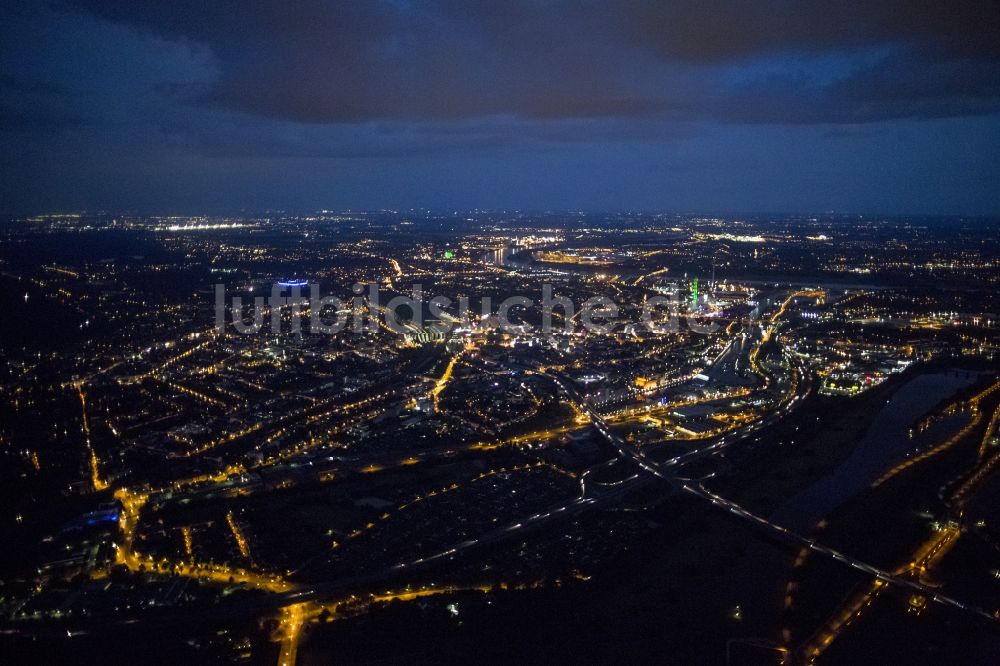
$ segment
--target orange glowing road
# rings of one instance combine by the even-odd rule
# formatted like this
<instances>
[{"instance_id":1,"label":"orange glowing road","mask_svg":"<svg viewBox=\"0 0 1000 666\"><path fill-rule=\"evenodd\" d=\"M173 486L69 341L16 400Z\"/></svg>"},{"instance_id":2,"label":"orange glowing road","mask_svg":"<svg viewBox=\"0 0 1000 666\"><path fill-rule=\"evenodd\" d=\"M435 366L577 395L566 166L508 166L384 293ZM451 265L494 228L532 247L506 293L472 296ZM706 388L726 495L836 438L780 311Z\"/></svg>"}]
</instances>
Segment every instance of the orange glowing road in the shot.
<instances>
[{"instance_id":1,"label":"orange glowing road","mask_svg":"<svg viewBox=\"0 0 1000 666\"><path fill-rule=\"evenodd\" d=\"M885 585L882 580L875 580L869 588L841 607L805 648L803 653L808 664L813 664L841 633L844 629L861 616L864 611L882 591ZM960 528L955 523L949 523L918 547L908 563L901 566L893 572L893 576L909 576L919 580L943 558L954 546L961 534ZM920 462L938 454L959 442L981 422L983 417L979 410L980 401L1000 388L1000 380L970 399L969 404L975 414L973 420L956 434L935 447L892 468L872 485L876 487L894 476ZM946 504L961 506L969 492L1000 463L999 453L980 466L950 497ZM979 448L981 460L990 437L996 427L1000 410L998 406L986 428ZM919 612L926 604L926 596L915 595L911 601L911 610L915 608Z\"/></svg>"},{"instance_id":2,"label":"orange glowing road","mask_svg":"<svg viewBox=\"0 0 1000 666\"><path fill-rule=\"evenodd\" d=\"M763 379L765 389L769 388L772 378L760 364L758 358L762 348L771 338L777 329L778 320L786 313L788 308L796 298L804 297L813 298L825 298L825 292L821 290L802 290L793 292L785 299L777 311L773 313L769 320L769 326L763 331L761 339L749 356L749 361L752 371Z\"/></svg>"},{"instance_id":3,"label":"orange glowing road","mask_svg":"<svg viewBox=\"0 0 1000 666\"><path fill-rule=\"evenodd\" d=\"M468 347L453 355L440 378L436 382L429 394L433 401L435 411L439 411L439 396L446 387L452 376L454 368L460 357Z\"/></svg>"},{"instance_id":4,"label":"orange glowing road","mask_svg":"<svg viewBox=\"0 0 1000 666\"><path fill-rule=\"evenodd\" d=\"M898 464L873 482L872 487L877 487L902 472L951 448L964 438L982 422L983 416L979 407L981 401L1000 388L1000 380L999 380L969 400L968 404L973 413L973 419L957 433L940 444ZM998 414L994 413L987 431L996 424ZM979 449L981 456L985 451L985 443Z\"/></svg>"},{"instance_id":5,"label":"orange glowing road","mask_svg":"<svg viewBox=\"0 0 1000 666\"><path fill-rule=\"evenodd\" d=\"M328 621L336 621L338 608L345 604L374 603L393 601L409 601L420 598L464 591L477 591L485 593L492 589L491 585L427 587L371 594L364 597L354 596L328 603L310 601L289 605L282 609L275 637L280 643L278 666L295 666L299 644L306 624L317 621L326 610Z\"/></svg>"},{"instance_id":6,"label":"orange glowing road","mask_svg":"<svg viewBox=\"0 0 1000 666\"><path fill-rule=\"evenodd\" d=\"M89 453L88 460L92 485L95 491L101 491L107 489L109 484L105 480L100 477L99 468L99 463L91 441L91 434L87 412L86 396L84 392L82 381L75 384L81 404L82 424L87 448Z\"/></svg>"},{"instance_id":7,"label":"orange glowing road","mask_svg":"<svg viewBox=\"0 0 1000 666\"><path fill-rule=\"evenodd\" d=\"M822 290L802 290L793 292L787 297L778 310L774 313L770 319L771 324L776 323L778 319L784 315L788 308L796 298L804 297L811 298L824 298L827 294Z\"/></svg>"},{"instance_id":8,"label":"orange glowing road","mask_svg":"<svg viewBox=\"0 0 1000 666\"><path fill-rule=\"evenodd\" d=\"M886 587L885 581L875 579L867 589L842 606L806 646L803 652L808 664L813 664L841 633L845 629L857 620ZM954 545L960 535L960 531L957 527L949 525L938 532L918 548L910 562L897 568L893 573L894 577L908 575L918 578L938 563Z\"/></svg>"},{"instance_id":9,"label":"orange glowing road","mask_svg":"<svg viewBox=\"0 0 1000 666\"><path fill-rule=\"evenodd\" d=\"M151 573L159 572L213 582L219 584L244 584L255 588L273 592L287 592L294 586L277 575L212 564L174 562L164 558L157 559L137 552L134 548L135 532L137 528L142 508L148 500L149 495L122 489L116 491L115 496L122 508L119 518L120 543L116 543L115 563L123 565L133 572L145 571Z\"/></svg>"},{"instance_id":10,"label":"orange glowing road","mask_svg":"<svg viewBox=\"0 0 1000 666\"><path fill-rule=\"evenodd\" d=\"M248 542L239 526L236 522L234 517L232 511L228 511L226 516L226 520L232 534L242 556L251 562L251 557Z\"/></svg>"},{"instance_id":11,"label":"orange glowing road","mask_svg":"<svg viewBox=\"0 0 1000 666\"><path fill-rule=\"evenodd\" d=\"M954 492L951 497L951 503L956 506L961 514L961 508L964 504L968 493L979 483L993 472L1000 463L1000 453L996 453L981 464L975 470ZM980 446L980 462L985 454L992 435L995 431L1000 415L1000 406L998 406L984 432Z\"/></svg>"},{"instance_id":12,"label":"orange glowing road","mask_svg":"<svg viewBox=\"0 0 1000 666\"><path fill-rule=\"evenodd\" d=\"M190 557L194 556L193 555L193 542L191 528L186 526L182 528L182 535L184 544L185 554Z\"/></svg>"}]
</instances>

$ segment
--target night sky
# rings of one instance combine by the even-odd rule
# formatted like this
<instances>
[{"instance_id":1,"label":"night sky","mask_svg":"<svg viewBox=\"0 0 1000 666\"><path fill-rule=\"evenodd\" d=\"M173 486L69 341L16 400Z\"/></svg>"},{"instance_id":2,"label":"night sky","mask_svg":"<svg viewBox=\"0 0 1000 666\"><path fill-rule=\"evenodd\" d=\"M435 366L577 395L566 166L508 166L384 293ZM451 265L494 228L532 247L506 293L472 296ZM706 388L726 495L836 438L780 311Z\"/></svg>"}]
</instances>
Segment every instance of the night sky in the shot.
<instances>
[{"instance_id":1,"label":"night sky","mask_svg":"<svg viewBox=\"0 0 1000 666\"><path fill-rule=\"evenodd\" d=\"M19 213L87 208L173 213L411 207L621 210L1000 214L1000 8L995 1L677 1L363 1L80 1L3 3L0 20L0 211Z\"/></svg>"}]
</instances>

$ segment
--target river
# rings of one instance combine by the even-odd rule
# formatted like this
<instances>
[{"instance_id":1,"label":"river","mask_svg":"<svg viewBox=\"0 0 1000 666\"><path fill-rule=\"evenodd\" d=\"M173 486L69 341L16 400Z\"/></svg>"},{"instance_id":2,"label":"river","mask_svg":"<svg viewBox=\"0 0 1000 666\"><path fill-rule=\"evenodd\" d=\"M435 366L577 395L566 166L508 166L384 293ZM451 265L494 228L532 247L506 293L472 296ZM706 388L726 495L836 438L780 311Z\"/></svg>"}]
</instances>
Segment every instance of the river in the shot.
<instances>
[{"instance_id":1,"label":"river","mask_svg":"<svg viewBox=\"0 0 1000 666\"><path fill-rule=\"evenodd\" d=\"M864 436L855 446L850 456L833 471L793 497L773 515L774 522L796 529L807 528L865 489L891 465L900 461L912 451L913 443L909 436L909 430L914 421L941 401L975 382L978 374L957 370L945 370L918 375L899 388L881 409ZM952 431L961 428L965 419L949 419Z\"/></svg>"}]
</instances>

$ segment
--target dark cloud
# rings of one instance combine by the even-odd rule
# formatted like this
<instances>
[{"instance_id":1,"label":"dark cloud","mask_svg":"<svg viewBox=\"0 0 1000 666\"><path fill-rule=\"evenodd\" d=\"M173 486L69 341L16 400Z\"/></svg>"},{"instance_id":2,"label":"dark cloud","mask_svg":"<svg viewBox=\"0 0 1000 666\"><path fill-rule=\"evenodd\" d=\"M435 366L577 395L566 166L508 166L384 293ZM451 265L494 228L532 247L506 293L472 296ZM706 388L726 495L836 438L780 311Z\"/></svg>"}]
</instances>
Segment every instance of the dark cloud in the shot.
<instances>
[{"instance_id":1,"label":"dark cloud","mask_svg":"<svg viewBox=\"0 0 1000 666\"><path fill-rule=\"evenodd\" d=\"M833 81L819 83L807 77L774 76L761 79L727 92L705 108L712 108L711 115L719 120L758 123L824 124L829 123L862 123L904 118L928 119L990 114L1000 109L1000 78L996 65L981 61L970 62L956 58L936 59L911 51L896 52Z\"/></svg>"},{"instance_id":2,"label":"dark cloud","mask_svg":"<svg viewBox=\"0 0 1000 666\"><path fill-rule=\"evenodd\" d=\"M10 75L0 75L0 126L8 130L19 131L56 130L62 128L77 126L84 122L83 118L72 106L73 95L63 87L32 79L23 79Z\"/></svg>"},{"instance_id":3,"label":"dark cloud","mask_svg":"<svg viewBox=\"0 0 1000 666\"><path fill-rule=\"evenodd\" d=\"M625 115L649 112L657 108L657 102L623 86L617 79L618 68L596 62L591 45L555 25L532 24L541 16L503 17L503 31L475 17L433 3L345 2L339 3L229 2L209 3L180 1L155 5L129 2L80 2L82 6L102 18L134 25L159 35L208 43L223 64L223 77L204 97L204 101L269 117L308 122L352 122L375 119L458 118L509 113L538 118Z\"/></svg>"},{"instance_id":4,"label":"dark cloud","mask_svg":"<svg viewBox=\"0 0 1000 666\"><path fill-rule=\"evenodd\" d=\"M709 0L665 2L661 0L474 2L455 0L344 2L257 0L138 2L131 0L78 0L73 3L102 18L139 27L160 36L206 44L220 61L221 77L207 91L195 90L200 101L276 119L319 123L398 119L453 119L507 114L529 119L615 117L666 114L756 122L861 122L898 117L976 114L996 110L1000 15L994 2L909 0L820 2L813 0ZM715 79L717 69L780 54L838 54L882 46L901 54L824 83L791 77L751 79L732 89Z\"/></svg>"},{"instance_id":5,"label":"dark cloud","mask_svg":"<svg viewBox=\"0 0 1000 666\"><path fill-rule=\"evenodd\" d=\"M608 6L601 20L615 25L635 43L662 55L697 62L719 62L785 52L813 53L865 47L874 44L896 43L913 45L924 51L948 55L996 60L1000 53L1000 13L995 2L988 0L841 0L833 2L826 0L676 0L622 0Z\"/></svg>"},{"instance_id":6,"label":"dark cloud","mask_svg":"<svg viewBox=\"0 0 1000 666\"><path fill-rule=\"evenodd\" d=\"M199 207L482 205L545 207L621 207L897 210L996 212L1000 135L1000 15L995 2L720 0L284 0L50 0L7 4L0 31L0 202L24 210L57 205Z\"/></svg>"}]
</instances>

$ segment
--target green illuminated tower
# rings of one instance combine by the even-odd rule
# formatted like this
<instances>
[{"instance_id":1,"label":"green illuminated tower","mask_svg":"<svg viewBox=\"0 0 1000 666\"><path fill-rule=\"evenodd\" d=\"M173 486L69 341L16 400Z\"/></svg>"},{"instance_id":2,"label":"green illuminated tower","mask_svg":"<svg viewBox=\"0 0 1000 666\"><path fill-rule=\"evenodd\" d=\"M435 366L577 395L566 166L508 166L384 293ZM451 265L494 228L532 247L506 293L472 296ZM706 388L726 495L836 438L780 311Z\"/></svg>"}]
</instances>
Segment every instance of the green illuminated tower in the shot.
<instances>
[{"instance_id":1,"label":"green illuminated tower","mask_svg":"<svg viewBox=\"0 0 1000 666\"><path fill-rule=\"evenodd\" d=\"M698 306L698 278L696 277L692 280L691 287L691 303L690 308L692 311L697 310Z\"/></svg>"}]
</instances>

